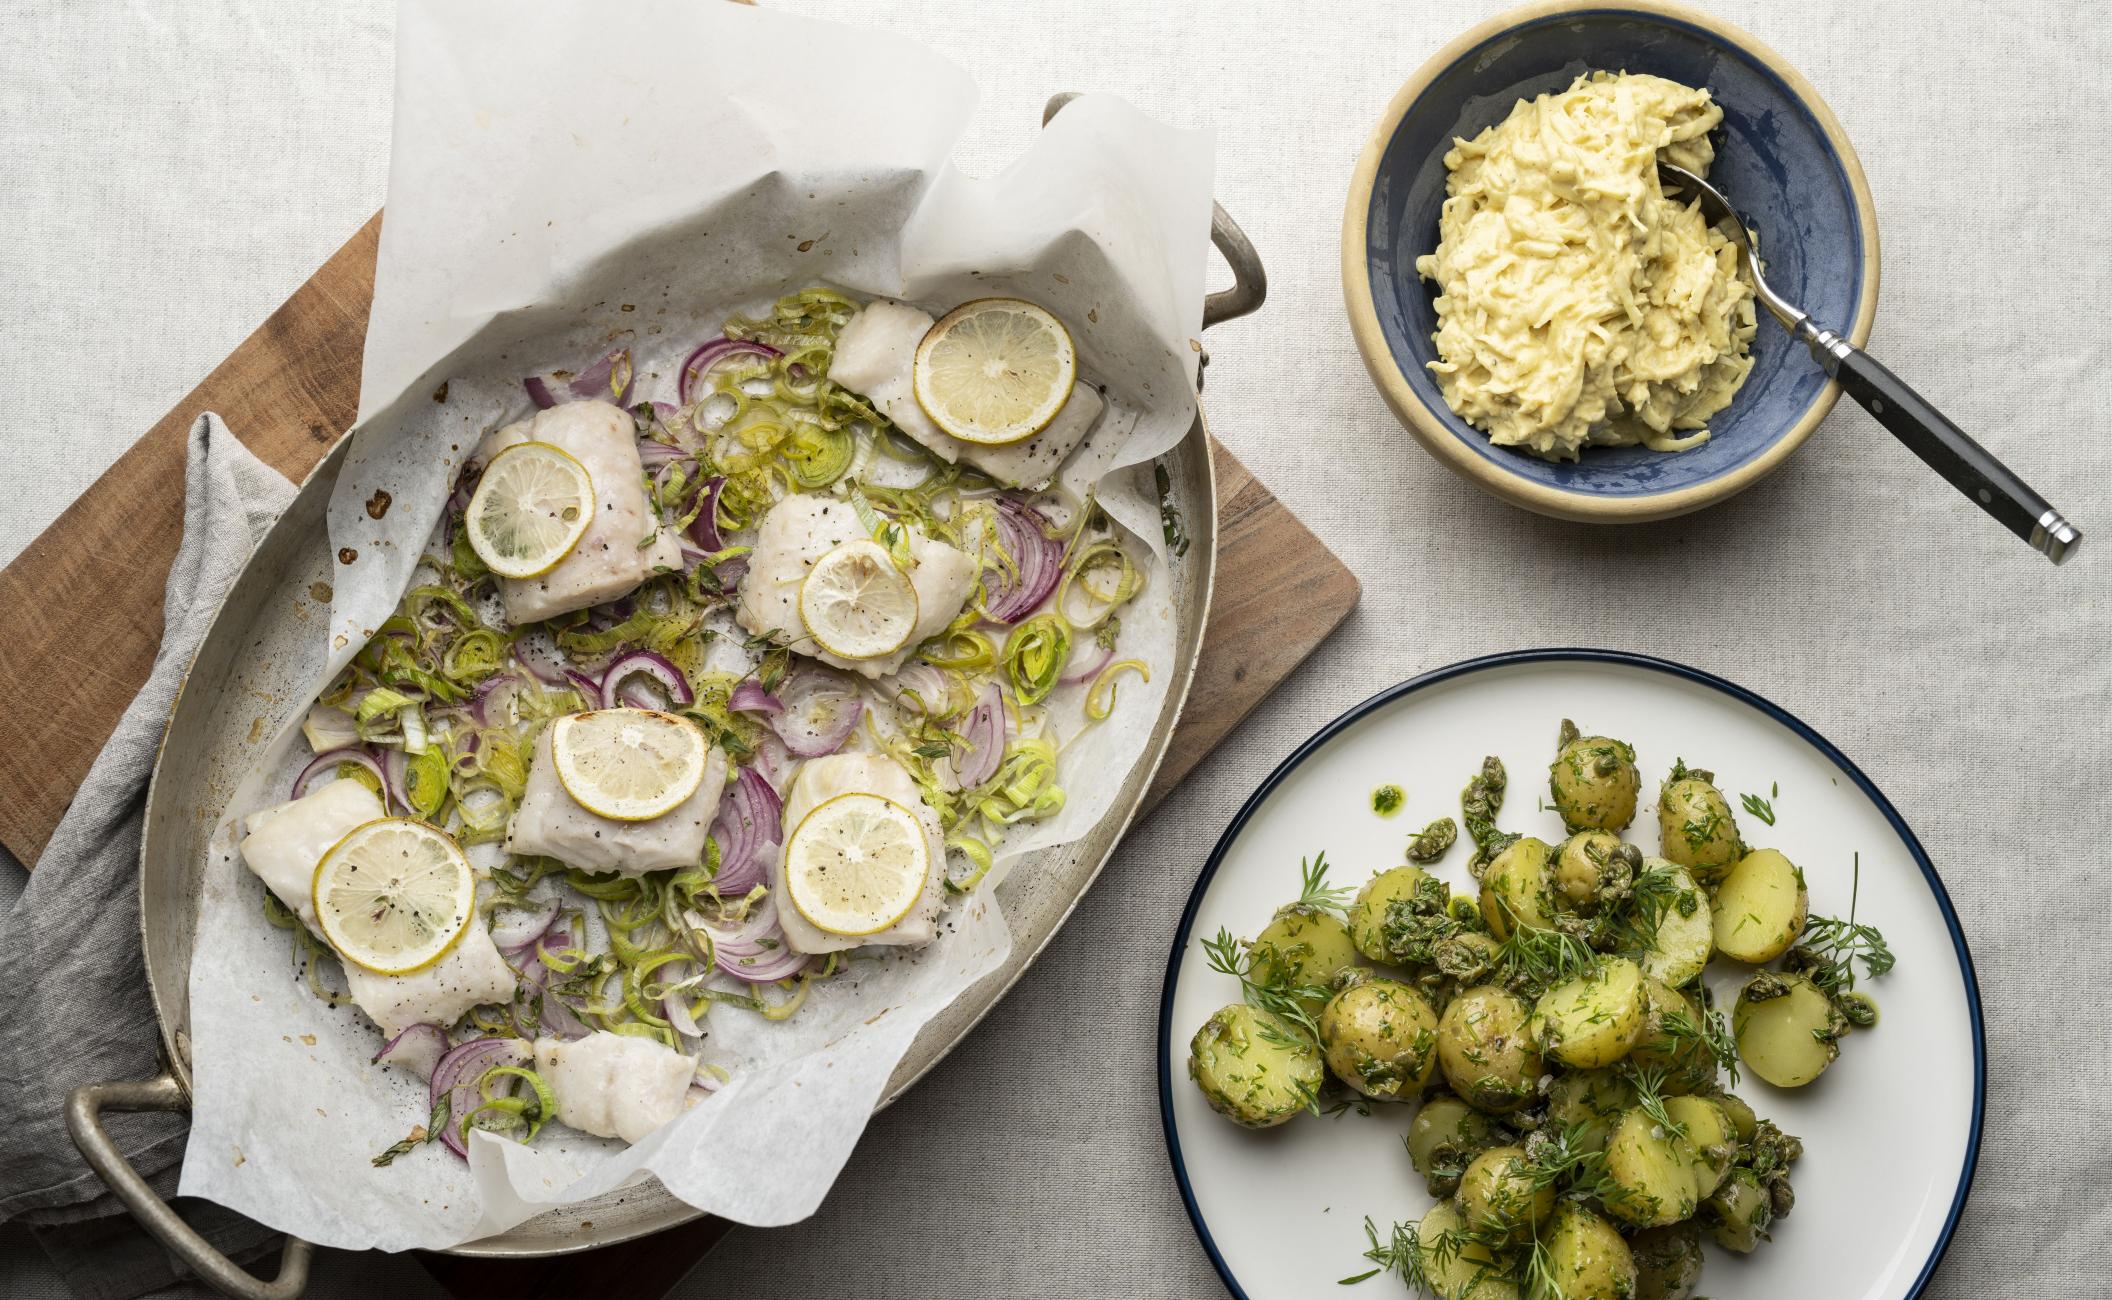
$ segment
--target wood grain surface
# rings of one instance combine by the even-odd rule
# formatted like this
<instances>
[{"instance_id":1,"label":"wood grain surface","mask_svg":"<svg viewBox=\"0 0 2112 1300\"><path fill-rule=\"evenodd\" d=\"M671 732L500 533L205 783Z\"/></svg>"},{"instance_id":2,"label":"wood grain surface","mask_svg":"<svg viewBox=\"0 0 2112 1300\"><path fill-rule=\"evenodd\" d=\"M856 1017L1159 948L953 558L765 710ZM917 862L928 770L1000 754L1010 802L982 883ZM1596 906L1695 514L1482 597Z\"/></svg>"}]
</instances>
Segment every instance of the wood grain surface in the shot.
<instances>
[{"instance_id":1,"label":"wood grain surface","mask_svg":"<svg viewBox=\"0 0 2112 1300\"><path fill-rule=\"evenodd\" d=\"M162 590L180 538L187 431L201 413L213 410L257 456L295 481L303 480L354 418L381 218L378 212L234 352L127 452L0 575L0 695L39 701L39 708L0 711L0 842L25 864L33 864L106 738L153 664L161 633ZM1154 806L1347 616L1359 597L1356 579L1228 450L1211 439L1219 486L1220 560L1213 610L1187 708L1145 806ZM625 1295L658 1300L727 1230L726 1222L708 1218L640 1241L584 1254L528 1262L424 1256L429 1271L459 1300L554 1300L604 1292L610 1278L622 1278Z\"/></svg>"}]
</instances>

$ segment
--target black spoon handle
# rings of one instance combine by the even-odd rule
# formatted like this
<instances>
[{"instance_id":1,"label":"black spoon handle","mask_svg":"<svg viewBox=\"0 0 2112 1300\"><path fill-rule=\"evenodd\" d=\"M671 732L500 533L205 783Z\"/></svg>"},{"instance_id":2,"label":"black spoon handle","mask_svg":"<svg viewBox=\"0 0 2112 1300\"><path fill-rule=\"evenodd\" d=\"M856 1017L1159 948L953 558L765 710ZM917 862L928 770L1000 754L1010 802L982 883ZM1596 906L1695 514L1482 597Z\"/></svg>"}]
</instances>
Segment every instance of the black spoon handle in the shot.
<instances>
[{"instance_id":1,"label":"black spoon handle","mask_svg":"<svg viewBox=\"0 0 2112 1300\"><path fill-rule=\"evenodd\" d=\"M2057 564L2069 557L2081 541L2081 532L2012 471L1885 366L1830 331L1817 329L1808 323L1799 331L1820 361L1849 394L1912 451L2000 523Z\"/></svg>"}]
</instances>

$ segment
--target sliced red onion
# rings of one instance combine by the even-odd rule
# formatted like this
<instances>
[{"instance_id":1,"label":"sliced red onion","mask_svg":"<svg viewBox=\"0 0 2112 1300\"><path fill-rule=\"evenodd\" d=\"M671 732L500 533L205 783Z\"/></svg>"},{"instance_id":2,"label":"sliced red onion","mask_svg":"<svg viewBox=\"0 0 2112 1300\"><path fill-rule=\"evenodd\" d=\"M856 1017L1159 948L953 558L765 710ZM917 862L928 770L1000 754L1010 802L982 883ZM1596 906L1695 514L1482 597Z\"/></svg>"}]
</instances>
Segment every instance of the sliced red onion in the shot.
<instances>
[{"instance_id":1,"label":"sliced red onion","mask_svg":"<svg viewBox=\"0 0 2112 1300\"><path fill-rule=\"evenodd\" d=\"M511 652L516 662L540 683L547 686L563 686L566 680L564 673L566 661L548 632L540 627L517 637L512 643Z\"/></svg>"},{"instance_id":2,"label":"sliced red onion","mask_svg":"<svg viewBox=\"0 0 2112 1300\"><path fill-rule=\"evenodd\" d=\"M398 808L408 811L412 806L408 793L408 756L402 749L391 748L383 750L381 763L384 787L388 792L388 798L395 801Z\"/></svg>"},{"instance_id":3,"label":"sliced red onion","mask_svg":"<svg viewBox=\"0 0 2112 1300\"><path fill-rule=\"evenodd\" d=\"M774 788L752 765L740 769L718 810L710 832L720 851L716 885L721 895L730 898L746 894L764 880L768 857L782 837L782 802Z\"/></svg>"},{"instance_id":4,"label":"sliced red onion","mask_svg":"<svg viewBox=\"0 0 2112 1300\"><path fill-rule=\"evenodd\" d=\"M580 695L584 704L589 708L601 707L602 693L602 682L587 674L568 667L562 671L563 677Z\"/></svg>"},{"instance_id":5,"label":"sliced red onion","mask_svg":"<svg viewBox=\"0 0 2112 1300\"><path fill-rule=\"evenodd\" d=\"M714 570L722 586L728 588L736 588L749 571L749 560L745 555L724 562Z\"/></svg>"},{"instance_id":6,"label":"sliced red onion","mask_svg":"<svg viewBox=\"0 0 2112 1300\"><path fill-rule=\"evenodd\" d=\"M707 555L726 549L726 543L717 523L717 506L727 480L724 476L713 476L702 486L703 499L689 528L689 535L699 548Z\"/></svg>"},{"instance_id":7,"label":"sliced red onion","mask_svg":"<svg viewBox=\"0 0 2112 1300\"><path fill-rule=\"evenodd\" d=\"M790 756L781 738L773 732L764 732L756 745L753 765L775 791L782 793L786 785Z\"/></svg>"},{"instance_id":8,"label":"sliced red onion","mask_svg":"<svg viewBox=\"0 0 2112 1300\"><path fill-rule=\"evenodd\" d=\"M994 681L987 685L961 726L958 733L967 744L955 746L955 765L958 778L963 787L976 787L989 780L998 770L1006 738L1005 715L999 685Z\"/></svg>"},{"instance_id":9,"label":"sliced red onion","mask_svg":"<svg viewBox=\"0 0 2112 1300\"><path fill-rule=\"evenodd\" d=\"M1085 666L1065 674L1059 678L1059 685L1075 685L1090 681L1096 677L1114 657L1114 651L1112 645L1100 649L1096 655L1090 656L1089 662Z\"/></svg>"},{"instance_id":10,"label":"sliced red onion","mask_svg":"<svg viewBox=\"0 0 2112 1300\"><path fill-rule=\"evenodd\" d=\"M1010 496L1000 496L993 502L1000 541L1018 568L1016 573L996 564L986 565L982 576L986 594L984 611L991 620L1005 624L1014 624L1034 611L1056 587L1061 577L1063 544L1048 535L1046 518L1025 502Z\"/></svg>"},{"instance_id":11,"label":"sliced red onion","mask_svg":"<svg viewBox=\"0 0 2112 1300\"><path fill-rule=\"evenodd\" d=\"M690 403L693 390L706 372L724 360L737 355L751 355L772 359L782 354L778 349L758 341L723 338L709 340L693 350L683 362L678 375L678 397L683 404Z\"/></svg>"},{"instance_id":12,"label":"sliced red onion","mask_svg":"<svg viewBox=\"0 0 2112 1300\"><path fill-rule=\"evenodd\" d=\"M469 1040L448 1050L434 1066L429 1083L429 1105L436 1105L444 1095L450 1101L447 1126L441 1136L446 1145L459 1156L467 1159L467 1147L462 1132L463 1123L481 1102L477 1089L478 1082L488 1070L501 1065L524 1065L533 1059L527 1042L516 1038L485 1037Z\"/></svg>"},{"instance_id":13,"label":"sliced red onion","mask_svg":"<svg viewBox=\"0 0 2112 1300\"><path fill-rule=\"evenodd\" d=\"M642 439L637 443L641 466L648 471L659 469L686 458L689 454L684 449L652 439Z\"/></svg>"},{"instance_id":14,"label":"sliced red onion","mask_svg":"<svg viewBox=\"0 0 2112 1300\"><path fill-rule=\"evenodd\" d=\"M372 1059L375 1064L399 1066L414 1073L420 1080L429 1080L439 1062L449 1049L447 1033L439 1024L419 1023L408 1027L389 1040Z\"/></svg>"},{"instance_id":15,"label":"sliced red onion","mask_svg":"<svg viewBox=\"0 0 2112 1300\"><path fill-rule=\"evenodd\" d=\"M896 706L929 716L943 710L951 697L950 685L943 671L923 661L913 661L879 684Z\"/></svg>"},{"instance_id":16,"label":"sliced red onion","mask_svg":"<svg viewBox=\"0 0 2112 1300\"><path fill-rule=\"evenodd\" d=\"M529 909L509 908L505 919L490 925L490 938L500 950L510 956L538 943L555 922L561 910L561 900L552 898Z\"/></svg>"},{"instance_id":17,"label":"sliced red onion","mask_svg":"<svg viewBox=\"0 0 2112 1300\"><path fill-rule=\"evenodd\" d=\"M748 957L729 957L722 952L717 956L716 965L718 970L737 979L753 983L769 983L788 978L804 970L810 961L809 956L792 950L780 930L775 931L775 948L768 948L760 955Z\"/></svg>"},{"instance_id":18,"label":"sliced red onion","mask_svg":"<svg viewBox=\"0 0 2112 1300\"><path fill-rule=\"evenodd\" d=\"M334 749L358 746L361 742L355 719L350 712L318 702L311 706L303 721L302 731L312 750L318 753Z\"/></svg>"},{"instance_id":19,"label":"sliced red onion","mask_svg":"<svg viewBox=\"0 0 2112 1300\"><path fill-rule=\"evenodd\" d=\"M652 651L638 650L619 657L608 668L601 679L599 699L602 707L613 708L631 700L622 690L627 678L645 676L665 690L668 702L677 708L691 704L695 697L686 678L678 667L664 656ZM649 701L639 707L655 707L645 695L638 698Z\"/></svg>"},{"instance_id":20,"label":"sliced red onion","mask_svg":"<svg viewBox=\"0 0 2112 1300\"><path fill-rule=\"evenodd\" d=\"M863 700L856 687L846 675L825 669L804 667L788 677L778 693L784 710L770 718L771 725L794 756L812 758L834 753L849 739L863 712Z\"/></svg>"},{"instance_id":21,"label":"sliced red onion","mask_svg":"<svg viewBox=\"0 0 2112 1300\"><path fill-rule=\"evenodd\" d=\"M531 401L540 409L547 409L564 402L583 400L611 401L620 406L628 405L635 377L631 354L628 348L618 348L608 353L578 375L563 379L557 373L525 377L522 383Z\"/></svg>"},{"instance_id":22,"label":"sliced red onion","mask_svg":"<svg viewBox=\"0 0 2112 1300\"><path fill-rule=\"evenodd\" d=\"M389 783L382 762L366 747L353 746L329 750L315 756L295 778L292 788L292 797L298 799L305 795L316 777L326 771L334 771L338 764L348 762L356 764L371 773L383 787L385 802L388 797Z\"/></svg>"},{"instance_id":23,"label":"sliced red onion","mask_svg":"<svg viewBox=\"0 0 2112 1300\"><path fill-rule=\"evenodd\" d=\"M519 679L510 672L499 672L485 679L477 685L468 708L469 714L478 725L491 725L493 721L493 709L502 709L513 689L519 685Z\"/></svg>"},{"instance_id":24,"label":"sliced red onion","mask_svg":"<svg viewBox=\"0 0 2112 1300\"><path fill-rule=\"evenodd\" d=\"M784 707L783 702L763 688L759 681L748 678L736 685L728 697L728 707L733 711L773 714L781 712Z\"/></svg>"}]
</instances>

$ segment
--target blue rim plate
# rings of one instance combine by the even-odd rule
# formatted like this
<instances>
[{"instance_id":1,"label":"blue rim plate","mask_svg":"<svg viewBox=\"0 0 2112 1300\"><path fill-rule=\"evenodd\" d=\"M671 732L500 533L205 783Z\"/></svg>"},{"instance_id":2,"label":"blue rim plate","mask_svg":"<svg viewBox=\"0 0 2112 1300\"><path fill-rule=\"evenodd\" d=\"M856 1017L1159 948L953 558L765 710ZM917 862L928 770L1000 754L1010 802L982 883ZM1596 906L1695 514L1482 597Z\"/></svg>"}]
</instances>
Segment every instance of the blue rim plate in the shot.
<instances>
[{"instance_id":1,"label":"blue rim plate","mask_svg":"<svg viewBox=\"0 0 2112 1300\"><path fill-rule=\"evenodd\" d=\"M1427 366L1435 358L1433 289L1416 275L1415 258L1433 250L1447 182L1442 158L1455 138L1469 137L1505 118L1517 101L1564 88L1581 73L1597 70L1655 74L1708 89L1725 112L1712 174L1759 232L1771 283L1819 320L1859 343L1866 340L1878 297L1878 255L1874 208L1852 145L1813 87L1756 39L1703 13L1657 0L1553 0L1500 15L1431 58L1398 93L1365 148L1348 195L1341 255L1347 308L1366 366L1396 414L1438 459L1476 483L1526 508L1579 519L1630 521L1681 513L1733 494L1766 474L1807 438L1838 397L1839 388L1763 311L1754 345L1754 370L1732 405L1711 422L1711 441L1685 453L1665 454L1638 447L1588 449L1580 462L1554 463L1498 446L1449 410Z\"/></svg>"},{"instance_id":2,"label":"blue rim plate","mask_svg":"<svg viewBox=\"0 0 2112 1300\"><path fill-rule=\"evenodd\" d=\"M1213 1008L1238 996L1231 979L1206 971L1197 939L1223 925L1251 937L1276 903L1296 894L1299 856L1325 849L1336 885L1354 885L1401 860L1400 845L1431 817L1457 814L1457 790L1485 752L1499 752L1513 773L1503 827L1558 836L1554 814L1525 802L1544 787L1537 755L1551 756L1558 716L1636 741L1646 792L1630 834L1651 846L1655 783L1676 756L1715 768L1728 797L1775 786L1776 825L1739 814L1745 838L1789 851L1810 877L1814 913L1847 914L1852 849L1862 920L1884 927L1901 964L1871 987L1886 1012L1877 1029L1851 1035L1836 1066L1807 1089L1779 1091L1748 1077L1736 1091L1807 1144L1796 1170L1797 1211L1776 1227L1776 1240L1742 1262L1711 1249L1700 1290L1718 1300L1809 1294L1907 1300L1921 1296L1949 1244L1969 1194L1984 1121L1987 1057L1977 982L1967 943L1939 874L1897 810L1851 760L1810 726L1761 695L1698 669L1634 653L1558 647L1493 655L1439 668L1374 695L1328 723L1281 762L1236 813L1206 860L1181 916L1161 992L1158 1057L1161 1120L1173 1173L1198 1237L1229 1290L1244 1300L1303 1294L1364 1270L1364 1215L1383 1223L1417 1216L1430 1201L1396 1141L1414 1108L1394 1105L1252 1134L1210 1113L1185 1073L1188 1038ZM1381 781L1405 784L1409 802L1397 819L1381 820L1370 810L1369 793ZM1464 851L1456 847L1434 871L1462 888ZM1710 984L1721 997L1739 982L1730 970L1711 969ZM1371 1296L1395 1294L1376 1278Z\"/></svg>"}]
</instances>

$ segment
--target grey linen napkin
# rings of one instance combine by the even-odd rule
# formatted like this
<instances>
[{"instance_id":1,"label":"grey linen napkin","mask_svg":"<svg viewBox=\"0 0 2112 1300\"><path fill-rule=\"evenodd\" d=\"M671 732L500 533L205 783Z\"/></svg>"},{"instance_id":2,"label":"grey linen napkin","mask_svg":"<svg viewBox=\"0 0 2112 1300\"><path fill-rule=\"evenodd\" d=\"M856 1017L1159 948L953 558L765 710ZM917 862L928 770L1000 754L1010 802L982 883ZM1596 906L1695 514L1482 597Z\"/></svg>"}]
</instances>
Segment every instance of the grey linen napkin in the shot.
<instances>
[{"instance_id":1,"label":"grey linen napkin","mask_svg":"<svg viewBox=\"0 0 2112 1300\"><path fill-rule=\"evenodd\" d=\"M158 1034L142 968L136 876L145 790L177 688L219 604L257 542L293 497L294 486L248 451L215 414L201 415L188 436L183 536L167 582L162 643L150 676L121 719L26 882L9 870L0 891L0 1102L0 1220L26 1222L74 1293L89 1300L121 1300L169 1286L180 1267L133 1225L78 1154L63 1123L65 1099L80 1083L146 1079L158 1073ZM165 1196L173 1193L187 1125L179 1115L109 1115L107 1125L131 1164ZM251 1255L274 1239L261 1229L217 1207L191 1203L186 1217L224 1248Z\"/></svg>"}]
</instances>

